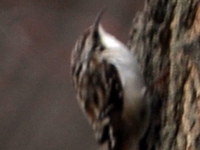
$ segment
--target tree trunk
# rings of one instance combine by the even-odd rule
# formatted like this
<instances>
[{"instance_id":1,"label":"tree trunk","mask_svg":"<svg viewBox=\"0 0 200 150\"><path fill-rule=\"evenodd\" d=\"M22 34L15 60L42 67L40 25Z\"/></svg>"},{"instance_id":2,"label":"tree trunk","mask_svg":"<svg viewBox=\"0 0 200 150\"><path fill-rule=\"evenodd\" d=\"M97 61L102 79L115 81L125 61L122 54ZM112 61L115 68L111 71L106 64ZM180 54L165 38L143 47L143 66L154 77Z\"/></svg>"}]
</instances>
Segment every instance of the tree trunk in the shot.
<instances>
[{"instance_id":1,"label":"tree trunk","mask_svg":"<svg viewBox=\"0 0 200 150\"><path fill-rule=\"evenodd\" d=\"M199 79L200 71L200 51L200 4L199 0L147 0L143 12L138 14L134 20L133 23L130 40L128 44L130 48L138 58L138 60L141 64L147 86L149 85L164 72L169 71L167 78L158 84L155 85L155 89L148 97L151 101L151 121L147 132L140 145L141 149L150 150L200 150L200 77Z\"/></svg>"}]
</instances>

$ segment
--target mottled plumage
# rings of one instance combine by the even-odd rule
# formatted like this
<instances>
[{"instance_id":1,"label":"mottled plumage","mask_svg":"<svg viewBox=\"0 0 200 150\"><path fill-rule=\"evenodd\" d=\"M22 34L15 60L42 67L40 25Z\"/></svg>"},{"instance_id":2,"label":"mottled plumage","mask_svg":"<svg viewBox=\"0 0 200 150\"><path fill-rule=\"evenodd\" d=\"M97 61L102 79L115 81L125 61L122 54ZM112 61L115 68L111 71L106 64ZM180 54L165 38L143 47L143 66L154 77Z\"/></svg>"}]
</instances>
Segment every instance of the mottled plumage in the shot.
<instances>
[{"instance_id":1,"label":"mottled plumage","mask_svg":"<svg viewBox=\"0 0 200 150\"><path fill-rule=\"evenodd\" d=\"M109 34L105 32L99 23L101 12L96 20L94 25L89 28L78 40L72 52L71 63L73 82L77 92L77 98L81 107L90 123L94 131L96 140L99 144L101 149L106 150L128 150L131 148L137 148L138 140L145 131L148 120L148 104L144 97L145 87L142 75L135 59L126 46Z\"/></svg>"}]
</instances>

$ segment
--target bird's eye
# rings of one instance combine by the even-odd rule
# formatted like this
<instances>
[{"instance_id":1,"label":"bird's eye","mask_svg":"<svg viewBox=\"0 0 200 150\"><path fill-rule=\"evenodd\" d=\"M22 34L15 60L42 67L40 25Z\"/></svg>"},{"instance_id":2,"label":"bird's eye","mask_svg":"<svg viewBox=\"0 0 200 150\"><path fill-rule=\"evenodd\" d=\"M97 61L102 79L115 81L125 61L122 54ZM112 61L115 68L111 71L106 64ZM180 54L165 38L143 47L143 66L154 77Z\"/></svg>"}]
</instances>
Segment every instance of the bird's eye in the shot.
<instances>
[{"instance_id":1,"label":"bird's eye","mask_svg":"<svg viewBox=\"0 0 200 150\"><path fill-rule=\"evenodd\" d=\"M93 39L98 40L99 38L99 34L97 30L95 31L94 31L93 35Z\"/></svg>"}]
</instances>

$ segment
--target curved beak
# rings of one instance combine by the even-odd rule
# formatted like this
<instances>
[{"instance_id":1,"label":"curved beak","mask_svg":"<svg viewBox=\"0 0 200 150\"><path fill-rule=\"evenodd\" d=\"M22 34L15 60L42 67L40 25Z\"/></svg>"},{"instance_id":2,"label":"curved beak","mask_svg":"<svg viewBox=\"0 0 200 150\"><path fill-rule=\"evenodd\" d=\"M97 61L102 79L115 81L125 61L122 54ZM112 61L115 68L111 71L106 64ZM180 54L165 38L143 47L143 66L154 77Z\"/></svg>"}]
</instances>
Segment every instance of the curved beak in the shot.
<instances>
[{"instance_id":1,"label":"curved beak","mask_svg":"<svg viewBox=\"0 0 200 150\"><path fill-rule=\"evenodd\" d=\"M101 9L97 15L94 22L94 29L97 30L98 29L101 18L106 9L106 7L105 7Z\"/></svg>"}]
</instances>

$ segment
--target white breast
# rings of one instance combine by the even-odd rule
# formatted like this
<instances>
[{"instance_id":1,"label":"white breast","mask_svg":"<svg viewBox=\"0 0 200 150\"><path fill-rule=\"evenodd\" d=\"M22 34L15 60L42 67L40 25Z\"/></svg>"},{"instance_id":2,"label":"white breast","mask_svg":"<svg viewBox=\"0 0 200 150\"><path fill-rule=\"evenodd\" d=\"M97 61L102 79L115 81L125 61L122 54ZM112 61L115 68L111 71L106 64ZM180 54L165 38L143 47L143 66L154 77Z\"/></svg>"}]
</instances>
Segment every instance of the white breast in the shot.
<instances>
[{"instance_id":1,"label":"white breast","mask_svg":"<svg viewBox=\"0 0 200 150\"><path fill-rule=\"evenodd\" d=\"M102 52L102 58L107 60L109 62L116 66L120 76L124 92L125 99L129 102L124 104L131 105L129 104L134 105L138 104L134 101L140 100L143 96L145 87L142 75L137 63L136 59L133 56L133 55L124 44L117 40L116 38L109 34L104 31L102 27L100 27L100 30L101 40L103 44L106 48L107 49Z\"/></svg>"}]
</instances>

